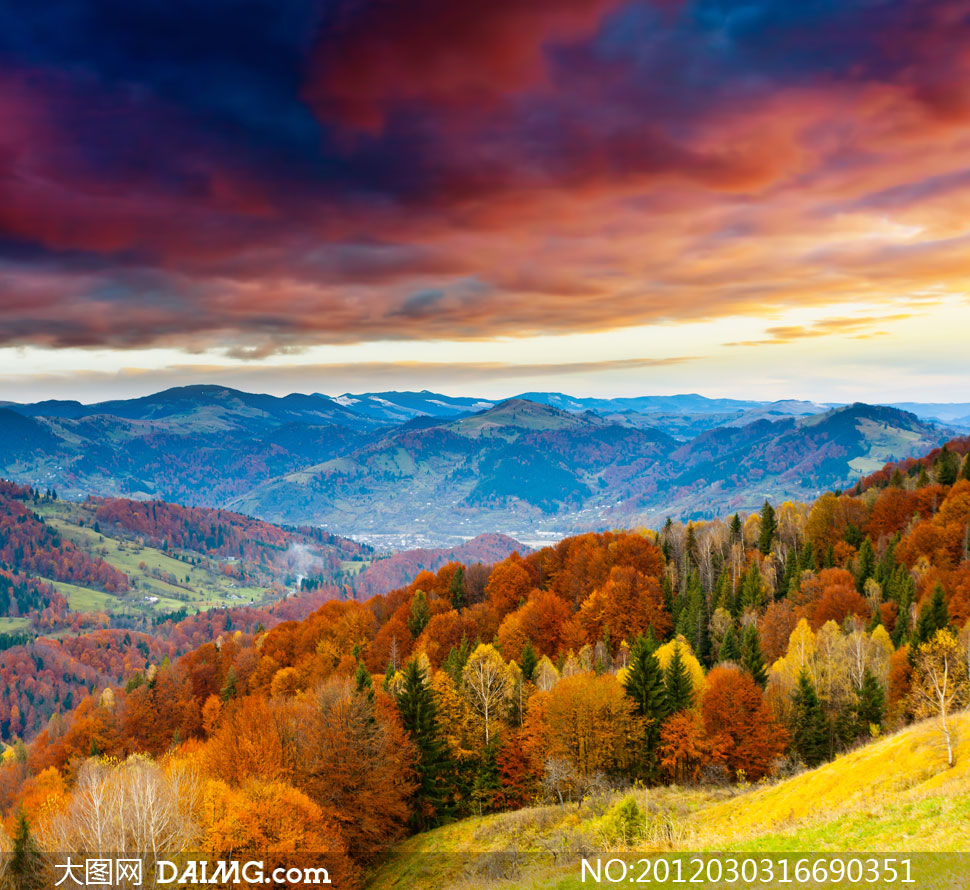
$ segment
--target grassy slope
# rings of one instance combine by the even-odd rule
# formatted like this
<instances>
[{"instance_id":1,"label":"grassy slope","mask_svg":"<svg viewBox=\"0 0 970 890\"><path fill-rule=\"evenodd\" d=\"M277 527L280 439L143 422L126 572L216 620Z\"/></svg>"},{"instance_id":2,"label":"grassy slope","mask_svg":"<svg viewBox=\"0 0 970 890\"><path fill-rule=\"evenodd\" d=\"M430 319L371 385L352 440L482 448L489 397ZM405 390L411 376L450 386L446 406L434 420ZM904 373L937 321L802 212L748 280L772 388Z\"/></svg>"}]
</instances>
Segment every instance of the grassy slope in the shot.
<instances>
[{"instance_id":1,"label":"grassy slope","mask_svg":"<svg viewBox=\"0 0 970 890\"><path fill-rule=\"evenodd\" d=\"M88 526L80 527L76 524L78 514L85 507L64 502L40 505L37 510L47 523L86 552L100 556L135 582L134 587L121 597L63 582L47 579L67 600L75 611L103 611L114 614L159 612L166 613L185 607L190 614L198 610L249 603L251 599L259 601L265 596L265 588L234 586L234 581L217 571L183 561L152 547L97 532ZM175 576L176 584L152 576L152 571ZM148 596L159 599L155 604L145 601Z\"/></svg>"},{"instance_id":2,"label":"grassy slope","mask_svg":"<svg viewBox=\"0 0 970 890\"><path fill-rule=\"evenodd\" d=\"M745 789L650 789L631 792L646 815L645 839L635 848L639 851L833 852L898 851L903 852L958 851L970 848L970 713L958 717L957 766L946 770L934 723L923 723L876 742L821 767L776 784ZM451 887L579 888L579 850L603 852L622 848L609 838L609 810L627 795L616 794L608 799L565 807L549 806L465 820L412 838L400 845L394 856L371 876L367 890L446 890ZM575 851L554 865L549 858L526 866L510 880L475 871L467 857L434 855L476 852L546 852ZM934 886L952 886L944 880Z\"/></svg>"}]
</instances>

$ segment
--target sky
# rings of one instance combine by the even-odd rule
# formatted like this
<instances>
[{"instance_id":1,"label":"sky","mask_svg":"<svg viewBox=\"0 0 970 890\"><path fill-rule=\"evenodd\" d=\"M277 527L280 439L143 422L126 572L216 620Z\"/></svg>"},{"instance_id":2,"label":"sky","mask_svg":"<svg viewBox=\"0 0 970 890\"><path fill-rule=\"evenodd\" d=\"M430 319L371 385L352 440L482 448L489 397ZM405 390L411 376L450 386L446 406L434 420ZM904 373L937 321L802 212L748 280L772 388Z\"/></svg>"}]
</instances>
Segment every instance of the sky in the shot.
<instances>
[{"instance_id":1,"label":"sky","mask_svg":"<svg viewBox=\"0 0 970 890\"><path fill-rule=\"evenodd\" d=\"M58 0L32 5L0 0L0 399L115 398L190 383L221 383L261 392L427 389L496 397L537 388L600 396L689 392L750 398L809 398L821 401L970 401L970 0L462 0Z\"/></svg>"}]
</instances>

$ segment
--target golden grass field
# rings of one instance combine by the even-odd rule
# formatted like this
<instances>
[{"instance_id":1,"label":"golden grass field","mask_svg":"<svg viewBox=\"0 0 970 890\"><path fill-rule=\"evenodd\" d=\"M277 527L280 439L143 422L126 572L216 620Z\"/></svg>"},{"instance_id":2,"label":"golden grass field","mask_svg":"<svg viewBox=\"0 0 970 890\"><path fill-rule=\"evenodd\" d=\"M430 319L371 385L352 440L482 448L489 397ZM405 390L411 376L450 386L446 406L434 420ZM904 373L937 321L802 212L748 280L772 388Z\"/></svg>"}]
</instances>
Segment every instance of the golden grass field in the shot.
<instances>
[{"instance_id":1,"label":"golden grass field","mask_svg":"<svg viewBox=\"0 0 970 890\"><path fill-rule=\"evenodd\" d=\"M448 890L452 888L545 888L561 890L582 886L579 863L583 854L623 852L626 859L661 853L733 851L740 854L793 853L952 853L970 850L970 713L957 716L956 767L948 770L933 721L917 724L787 780L758 786L714 788L638 788L572 804L534 807L514 812L466 819L408 839L370 877L367 890ZM920 881L912 887L970 887L970 857L940 856L920 859ZM617 832L617 813L632 797L640 812L634 843L629 843ZM471 856L471 854L504 853L503 857Z\"/></svg>"}]
</instances>

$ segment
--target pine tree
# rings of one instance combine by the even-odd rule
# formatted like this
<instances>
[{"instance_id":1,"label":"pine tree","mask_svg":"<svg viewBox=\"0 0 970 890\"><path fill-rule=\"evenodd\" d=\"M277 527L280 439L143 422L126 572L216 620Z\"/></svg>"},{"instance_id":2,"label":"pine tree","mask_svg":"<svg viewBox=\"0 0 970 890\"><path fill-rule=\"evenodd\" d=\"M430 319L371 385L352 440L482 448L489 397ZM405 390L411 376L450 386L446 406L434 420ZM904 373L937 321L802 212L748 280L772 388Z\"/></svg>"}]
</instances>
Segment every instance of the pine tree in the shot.
<instances>
[{"instance_id":1,"label":"pine tree","mask_svg":"<svg viewBox=\"0 0 970 890\"><path fill-rule=\"evenodd\" d=\"M867 735L870 726L881 727L885 716L886 696L885 691L877 679L867 667L864 672L862 684L857 693L857 700L855 708L858 735Z\"/></svg>"},{"instance_id":2,"label":"pine tree","mask_svg":"<svg viewBox=\"0 0 970 890\"><path fill-rule=\"evenodd\" d=\"M666 696L666 704L665 709L668 715L690 708L693 702L693 683L688 670L684 663L681 651L681 646L679 643L675 645L673 654L664 674L664 681Z\"/></svg>"},{"instance_id":3,"label":"pine tree","mask_svg":"<svg viewBox=\"0 0 970 890\"><path fill-rule=\"evenodd\" d=\"M914 632L914 641L917 646L927 642L939 631L949 626L949 615L944 592L941 584L937 581L930 599L921 609Z\"/></svg>"},{"instance_id":4,"label":"pine tree","mask_svg":"<svg viewBox=\"0 0 970 890\"><path fill-rule=\"evenodd\" d=\"M760 687L765 688L767 684L768 674L766 665L760 642L760 635L757 628L753 623L744 628L741 641L741 664L749 673L754 680Z\"/></svg>"},{"instance_id":5,"label":"pine tree","mask_svg":"<svg viewBox=\"0 0 970 890\"><path fill-rule=\"evenodd\" d=\"M447 746L438 727L434 699L417 659L411 659L404 668L402 687L397 696L397 705L403 724L418 752L415 768L418 780L418 787L414 795L414 810L412 819L415 829L422 830L432 824L444 814L449 798L448 777L453 770L447 751Z\"/></svg>"},{"instance_id":6,"label":"pine tree","mask_svg":"<svg viewBox=\"0 0 970 890\"><path fill-rule=\"evenodd\" d=\"M735 513L731 520L730 527L730 538L731 542L742 542L743 528L742 522L738 513Z\"/></svg>"},{"instance_id":7,"label":"pine tree","mask_svg":"<svg viewBox=\"0 0 970 890\"><path fill-rule=\"evenodd\" d=\"M538 658L530 640L527 640L523 648L521 659L522 662L521 667L524 679L531 682L538 662Z\"/></svg>"},{"instance_id":8,"label":"pine tree","mask_svg":"<svg viewBox=\"0 0 970 890\"><path fill-rule=\"evenodd\" d=\"M449 592L452 606L455 610L459 610L463 608L465 603L466 590L465 583L465 574L463 566L459 566L453 575L449 587Z\"/></svg>"},{"instance_id":9,"label":"pine tree","mask_svg":"<svg viewBox=\"0 0 970 890\"><path fill-rule=\"evenodd\" d=\"M727 662L740 663L741 657L741 652L740 643L733 623L728 629L724 637L719 651L718 658L720 662Z\"/></svg>"},{"instance_id":10,"label":"pine tree","mask_svg":"<svg viewBox=\"0 0 970 890\"><path fill-rule=\"evenodd\" d=\"M771 548L777 531L777 523L775 511L766 498L761 511L761 529L759 539L759 550L763 555L767 555L771 552Z\"/></svg>"},{"instance_id":11,"label":"pine tree","mask_svg":"<svg viewBox=\"0 0 970 890\"><path fill-rule=\"evenodd\" d=\"M829 722L822 707L816 691L807 673L803 671L799 677L798 686L793 697L794 713L794 729L792 737L792 747L806 765L811 768L817 766L829 758Z\"/></svg>"},{"instance_id":12,"label":"pine tree","mask_svg":"<svg viewBox=\"0 0 970 890\"><path fill-rule=\"evenodd\" d=\"M631 660L623 683L625 692L633 701L637 714L647 719L640 758L642 778L649 780L655 779L657 768L657 754L660 738L660 726L667 713L667 699L663 673L655 655L656 641L642 636L637 638L631 650Z\"/></svg>"}]
</instances>

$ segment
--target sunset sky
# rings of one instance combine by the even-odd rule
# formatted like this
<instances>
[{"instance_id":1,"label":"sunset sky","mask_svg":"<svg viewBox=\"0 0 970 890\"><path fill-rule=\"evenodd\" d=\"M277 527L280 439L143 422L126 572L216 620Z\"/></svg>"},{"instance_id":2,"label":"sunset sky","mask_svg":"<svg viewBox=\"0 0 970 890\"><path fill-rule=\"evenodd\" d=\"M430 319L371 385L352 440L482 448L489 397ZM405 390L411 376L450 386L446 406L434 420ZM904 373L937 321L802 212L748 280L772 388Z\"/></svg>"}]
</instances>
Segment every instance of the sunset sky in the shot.
<instances>
[{"instance_id":1,"label":"sunset sky","mask_svg":"<svg viewBox=\"0 0 970 890\"><path fill-rule=\"evenodd\" d=\"M970 0L700 0L284 0L64 0L22 5L0 0L0 399L107 398L202 381L273 393L420 388L496 397L534 388L600 396L699 391L713 396L970 402Z\"/></svg>"}]
</instances>

